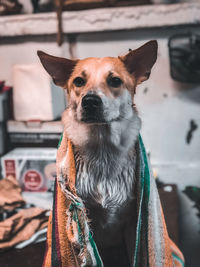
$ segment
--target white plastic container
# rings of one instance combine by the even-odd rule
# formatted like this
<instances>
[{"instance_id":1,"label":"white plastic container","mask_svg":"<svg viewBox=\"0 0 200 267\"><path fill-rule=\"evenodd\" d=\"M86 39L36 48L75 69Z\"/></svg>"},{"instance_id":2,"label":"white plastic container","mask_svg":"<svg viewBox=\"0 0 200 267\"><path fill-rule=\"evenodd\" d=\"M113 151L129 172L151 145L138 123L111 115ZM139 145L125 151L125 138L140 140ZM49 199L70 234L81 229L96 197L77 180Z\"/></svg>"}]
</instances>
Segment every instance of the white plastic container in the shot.
<instances>
[{"instance_id":1,"label":"white plastic container","mask_svg":"<svg viewBox=\"0 0 200 267\"><path fill-rule=\"evenodd\" d=\"M57 148L17 148L4 155L1 159L2 171L2 175L4 178L8 176L12 176L18 180L23 191L34 192L40 192L53 191L53 186L56 174L56 158Z\"/></svg>"},{"instance_id":2,"label":"white plastic container","mask_svg":"<svg viewBox=\"0 0 200 267\"><path fill-rule=\"evenodd\" d=\"M15 65L13 68L13 94L14 114L15 120L22 121L38 120L43 121L48 121L56 119L60 117L66 106L65 98L65 94L63 89L55 85L50 77L46 72L42 66L38 64L30 64L28 65Z\"/></svg>"}]
</instances>

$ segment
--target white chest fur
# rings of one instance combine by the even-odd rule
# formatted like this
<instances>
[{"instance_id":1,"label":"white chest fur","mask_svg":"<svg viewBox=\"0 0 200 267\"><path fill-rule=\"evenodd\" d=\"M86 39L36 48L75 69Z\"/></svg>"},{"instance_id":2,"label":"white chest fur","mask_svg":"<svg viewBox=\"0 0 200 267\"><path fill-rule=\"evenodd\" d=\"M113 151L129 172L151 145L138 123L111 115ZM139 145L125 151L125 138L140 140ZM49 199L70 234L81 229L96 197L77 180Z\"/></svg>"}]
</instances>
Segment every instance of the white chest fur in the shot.
<instances>
[{"instance_id":1,"label":"white chest fur","mask_svg":"<svg viewBox=\"0 0 200 267\"><path fill-rule=\"evenodd\" d=\"M134 187L136 164L135 150L133 150L128 153L127 157L122 157L116 154L112 155L106 154L96 150L96 154L99 157L94 157L87 161L77 152L75 153L76 167L77 172L76 183L77 192L84 202L88 211L89 219L91 220L92 226L96 234L96 241L100 240L99 243L107 243L109 244L112 238L111 233L114 237L118 231L119 232L120 227L125 223L130 216L134 200ZM109 239L107 233L105 238L105 233L103 229L109 229ZM121 242L121 237L119 237L119 242ZM115 230L111 229L114 225ZM108 238L107 242L106 242L106 238ZM114 242L117 242L116 238Z\"/></svg>"},{"instance_id":2,"label":"white chest fur","mask_svg":"<svg viewBox=\"0 0 200 267\"><path fill-rule=\"evenodd\" d=\"M77 172L76 183L77 192L83 200L90 203L95 206L100 205L106 209L116 209L122 206L129 200L133 198L133 190L135 174L135 167L136 161L134 151L129 152L129 154L125 157L119 155L116 151L114 155L108 152L95 150L95 155L87 159L82 155L77 152L75 154L76 168Z\"/></svg>"}]
</instances>

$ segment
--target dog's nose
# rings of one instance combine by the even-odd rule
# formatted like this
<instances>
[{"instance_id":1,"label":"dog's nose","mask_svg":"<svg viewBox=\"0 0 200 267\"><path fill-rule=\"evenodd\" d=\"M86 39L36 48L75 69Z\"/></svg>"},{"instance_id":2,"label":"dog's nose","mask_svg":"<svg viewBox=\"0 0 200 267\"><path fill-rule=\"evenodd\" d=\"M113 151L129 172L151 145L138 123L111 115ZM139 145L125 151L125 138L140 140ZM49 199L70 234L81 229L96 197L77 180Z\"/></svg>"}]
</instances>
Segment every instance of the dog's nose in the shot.
<instances>
[{"instance_id":1,"label":"dog's nose","mask_svg":"<svg viewBox=\"0 0 200 267\"><path fill-rule=\"evenodd\" d=\"M82 107L86 110L98 110L102 105L102 101L100 97L96 95L92 94L87 94L89 95L85 95L82 100Z\"/></svg>"}]
</instances>

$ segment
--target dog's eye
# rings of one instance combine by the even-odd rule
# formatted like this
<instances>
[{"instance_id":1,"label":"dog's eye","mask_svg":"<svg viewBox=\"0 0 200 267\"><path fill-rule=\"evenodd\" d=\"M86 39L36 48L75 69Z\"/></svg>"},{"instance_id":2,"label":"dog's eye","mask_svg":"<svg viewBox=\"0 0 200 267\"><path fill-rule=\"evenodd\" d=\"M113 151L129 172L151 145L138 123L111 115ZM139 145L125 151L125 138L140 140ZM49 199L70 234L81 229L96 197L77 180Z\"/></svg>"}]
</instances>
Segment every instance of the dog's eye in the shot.
<instances>
[{"instance_id":1,"label":"dog's eye","mask_svg":"<svg viewBox=\"0 0 200 267\"><path fill-rule=\"evenodd\" d=\"M121 86L122 82L122 80L118 77L108 77L107 81L108 85L112 87L116 87L116 88L120 86Z\"/></svg>"},{"instance_id":2,"label":"dog's eye","mask_svg":"<svg viewBox=\"0 0 200 267\"><path fill-rule=\"evenodd\" d=\"M81 87L85 85L85 80L81 77L76 77L73 81L73 83L76 85L74 86Z\"/></svg>"}]
</instances>

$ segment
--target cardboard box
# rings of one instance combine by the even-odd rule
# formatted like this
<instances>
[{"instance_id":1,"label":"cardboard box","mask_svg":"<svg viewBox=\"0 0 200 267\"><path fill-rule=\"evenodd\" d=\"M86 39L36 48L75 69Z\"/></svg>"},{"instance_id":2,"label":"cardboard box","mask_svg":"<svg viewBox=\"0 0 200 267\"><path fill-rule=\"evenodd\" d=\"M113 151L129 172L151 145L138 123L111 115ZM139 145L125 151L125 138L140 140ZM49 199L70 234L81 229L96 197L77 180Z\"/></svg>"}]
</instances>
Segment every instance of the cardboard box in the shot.
<instances>
[{"instance_id":1,"label":"cardboard box","mask_svg":"<svg viewBox=\"0 0 200 267\"><path fill-rule=\"evenodd\" d=\"M57 148L16 148L5 155L1 158L2 172L3 177L6 177L10 175L16 178L19 182L23 191L36 192L40 192L53 191L53 187L56 174L56 158Z\"/></svg>"}]
</instances>

